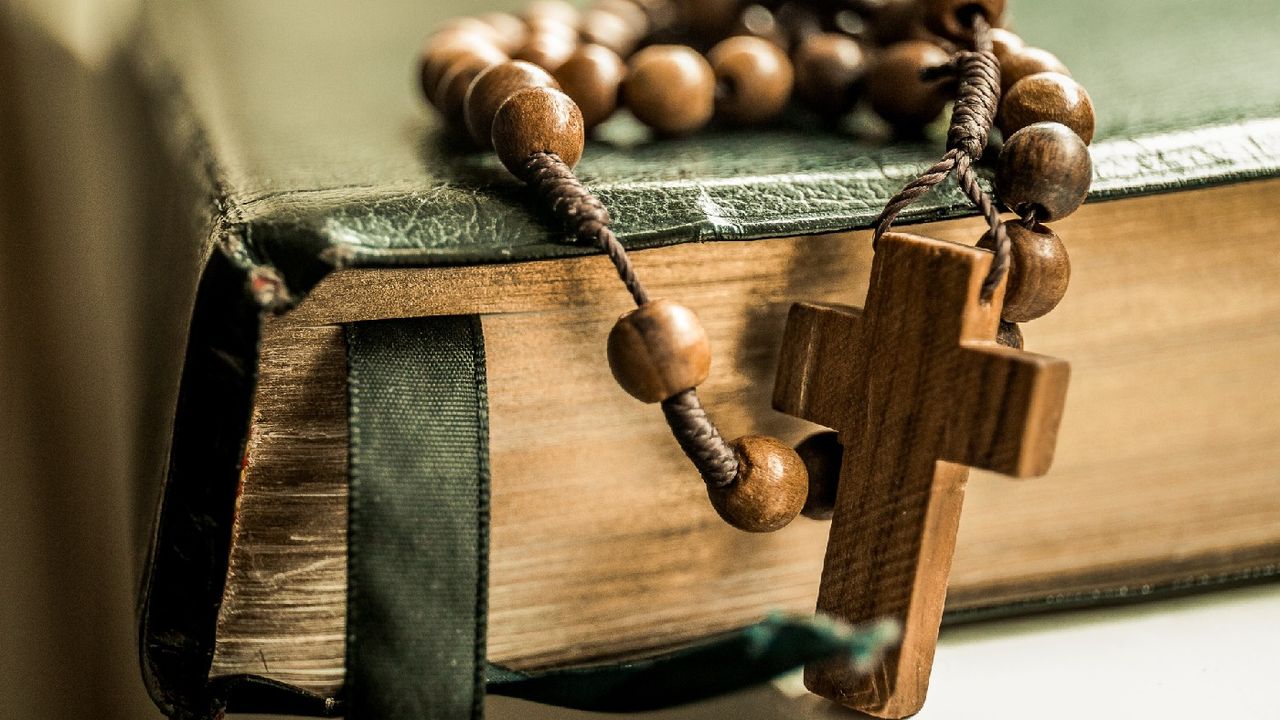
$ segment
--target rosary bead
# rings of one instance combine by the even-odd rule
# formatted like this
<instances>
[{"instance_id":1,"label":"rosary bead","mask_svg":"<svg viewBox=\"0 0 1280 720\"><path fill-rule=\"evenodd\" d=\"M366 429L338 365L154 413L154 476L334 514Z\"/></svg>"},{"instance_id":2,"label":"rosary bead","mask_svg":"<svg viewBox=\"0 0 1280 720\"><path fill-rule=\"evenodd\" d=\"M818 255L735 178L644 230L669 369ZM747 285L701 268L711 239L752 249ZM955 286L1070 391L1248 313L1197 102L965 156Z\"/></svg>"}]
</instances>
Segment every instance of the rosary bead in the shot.
<instances>
[{"instance_id":1,"label":"rosary bead","mask_svg":"<svg viewBox=\"0 0 1280 720\"><path fill-rule=\"evenodd\" d=\"M796 95L806 106L823 115L838 116L848 112L856 101L856 91L866 74L867 60L860 44L852 38L838 33L823 33L808 37L799 44L793 56Z\"/></svg>"},{"instance_id":2,"label":"rosary bead","mask_svg":"<svg viewBox=\"0 0 1280 720\"><path fill-rule=\"evenodd\" d=\"M474 141L483 148L491 147L491 137L493 121L498 109L505 100L517 91L529 87L559 87L551 75L540 67L525 61L515 60L488 67L475 77L468 90L464 102L466 127Z\"/></svg>"},{"instance_id":3,"label":"rosary bead","mask_svg":"<svg viewBox=\"0 0 1280 720\"><path fill-rule=\"evenodd\" d=\"M920 77L924 69L946 64L951 59L947 52L932 42L917 40L909 40L894 44L881 52L866 80L866 88L873 110L894 126L920 127L934 120L942 111L948 99L947 84L943 79L926 81Z\"/></svg>"},{"instance_id":4,"label":"rosary bead","mask_svg":"<svg viewBox=\"0 0 1280 720\"><path fill-rule=\"evenodd\" d=\"M1091 100L1084 88L1070 77L1054 72L1043 72L1026 76L1014 84L1005 95L1000 104L998 120L1002 133L1007 137L1020 129L1036 122L1051 121L1063 124L1075 131L1087 145L1094 135L1095 117Z\"/></svg>"},{"instance_id":5,"label":"rosary bead","mask_svg":"<svg viewBox=\"0 0 1280 720\"><path fill-rule=\"evenodd\" d=\"M453 30L435 34L430 39L421 56L420 65L420 83L425 98L435 106L439 107L439 94L442 76L454 64L466 58L481 62L485 65L498 63L507 59L506 54L482 37L470 32Z\"/></svg>"},{"instance_id":6,"label":"rosary bead","mask_svg":"<svg viewBox=\"0 0 1280 720\"><path fill-rule=\"evenodd\" d=\"M585 128L592 128L609 117L616 109L620 85L626 71L625 65L614 51L597 44L583 44L555 71L554 76L563 91L576 102L582 112Z\"/></svg>"},{"instance_id":7,"label":"rosary bead","mask_svg":"<svg viewBox=\"0 0 1280 720\"><path fill-rule=\"evenodd\" d=\"M573 4L564 0L532 0L523 14L526 21L531 28L537 28L541 25L551 23L576 29L580 25L581 15L577 7Z\"/></svg>"},{"instance_id":8,"label":"rosary bead","mask_svg":"<svg viewBox=\"0 0 1280 720\"><path fill-rule=\"evenodd\" d=\"M990 36L993 47L993 53L1002 66L1002 76L1003 74L1003 66L1011 55L1025 47L1025 43L1018 35L1004 28L991 28Z\"/></svg>"},{"instance_id":9,"label":"rosary bead","mask_svg":"<svg viewBox=\"0 0 1280 720\"><path fill-rule=\"evenodd\" d=\"M999 198L1020 216L1033 207L1039 220L1055 220L1073 213L1085 199L1092 179L1092 166L1088 148L1077 134L1062 124L1054 122L1039 122L1021 129L1006 139L998 159L995 182Z\"/></svg>"},{"instance_id":10,"label":"rosary bead","mask_svg":"<svg viewBox=\"0 0 1280 720\"><path fill-rule=\"evenodd\" d=\"M493 54L466 55L454 61L441 75L435 95L436 105L444 118L451 126L465 129L465 102L468 89L475 78L486 69L506 61L508 57L496 48L492 48Z\"/></svg>"},{"instance_id":11,"label":"rosary bead","mask_svg":"<svg viewBox=\"0 0 1280 720\"><path fill-rule=\"evenodd\" d=\"M523 46L527 39L528 29L524 21L511 13L495 11L482 14L478 19L487 24L495 30L497 37L495 44L506 52L511 53Z\"/></svg>"},{"instance_id":12,"label":"rosary bead","mask_svg":"<svg viewBox=\"0 0 1280 720\"><path fill-rule=\"evenodd\" d=\"M678 11L693 34L702 38L724 36L736 20L740 10L740 0L677 0Z\"/></svg>"},{"instance_id":13,"label":"rosary bead","mask_svg":"<svg viewBox=\"0 0 1280 720\"><path fill-rule=\"evenodd\" d=\"M754 124L772 119L784 108L791 94L794 78L792 67L785 53L770 41L752 36L735 36L720 42L707 54L720 89L715 108L727 121L742 124Z\"/></svg>"},{"instance_id":14,"label":"rosary bead","mask_svg":"<svg viewBox=\"0 0 1280 720\"><path fill-rule=\"evenodd\" d=\"M552 87L530 87L514 92L499 108L492 124L492 142L500 160L512 173L517 175L534 152L556 153L571 168L580 160L584 144L584 131L581 112L567 95Z\"/></svg>"},{"instance_id":15,"label":"rosary bead","mask_svg":"<svg viewBox=\"0 0 1280 720\"><path fill-rule=\"evenodd\" d=\"M1001 79L1002 93L1006 92L1018 81L1027 76L1042 72L1055 72L1070 76L1070 72L1062 62L1054 55L1044 49L1024 46L1010 51L1004 58L999 58L1001 65Z\"/></svg>"},{"instance_id":16,"label":"rosary bead","mask_svg":"<svg viewBox=\"0 0 1280 720\"><path fill-rule=\"evenodd\" d=\"M601 6L595 6L585 12L581 32L584 42L600 45L620 55L629 55L646 34L648 22L647 17L642 9L633 3L623 1Z\"/></svg>"},{"instance_id":17,"label":"rosary bead","mask_svg":"<svg viewBox=\"0 0 1280 720\"><path fill-rule=\"evenodd\" d=\"M709 375L711 361L710 344L703 326L691 310L668 300L658 299L649 302L621 316L611 331L607 343L607 355L612 374L621 387L635 398L647 403L660 402L702 383Z\"/></svg>"},{"instance_id":18,"label":"rosary bead","mask_svg":"<svg viewBox=\"0 0 1280 720\"><path fill-rule=\"evenodd\" d=\"M1055 233L1045 226L1037 223L1032 229L1020 223L1008 223L1005 227L1010 241L1011 261L1005 292L1002 319L1008 323L1028 322L1043 316L1055 308L1067 291L1070 275L1070 262L1065 246ZM995 243L992 234L986 233L977 245L995 252Z\"/></svg>"},{"instance_id":19,"label":"rosary bead","mask_svg":"<svg viewBox=\"0 0 1280 720\"><path fill-rule=\"evenodd\" d=\"M958 42L972 38L972 29L968 22L973 13L981 14L991 26L998 25L1004 12L1005 0L924 0L924 17L926 28L943 37Z\"/></svg>"},{"instance_id":20,"label":"rosary bead","mask_svg":"<svg viewBox=\"0 0 1280 720\"><path fill-rule=\"evenodd\" d=\"M922 16L923 10L918 0L880 0L868 6L866 19L870 36L876 45L885 46L908 39L921 39L921 35L925 33Z\"/></svg>"},{"instance_id":21,"label":"rosary bead","mask_svg":"<svg viewBox=\"0 0 1280 720\"><path fill-rule=\"evenodd\" d=\"M570 33L549 32L542 28L537 28L530 32L528 42L513 56L517 59L527 61L553 72L574 52L578 44L576 30ZM566 26L555 25L561 28Z\"/></svg>"},{"instance_id":22,"label":"rosary bead","mask_svg":"<svg viewBox=\"0 0 1280 720\"><path fill-rule=\"evenodd\" d=\"M629 108L639 120L662 134L671 135L687 134L704 126L714 113L715 79L712 68L700 54L688 47L676 45L653 45L645 48L631 58L628 77L623 81L623 96Z\"/></svg>"},{"instance_id":23,"label":"rosary bead","mask_svg":"<svg viewBox=\"0 0 1280 720\"><path fill-rule=\"evenodd\" d=\"M738 529L749 532L771 532L783 528L798 515L805 504L808 488L807 474L803 462L794 450L773 438L749 435L738 438L732 444L739 466L734 481L723 487L708 487L708 494L713 507L726 522Z\"/></svg>"},{"instance_id":24,"label":"rosary bead","mask_svg":"<svg viewBox=\"0 0 1280 720\"><path fill-rule=\"evenodd\" d=\"M802 510L802 515L815 520L828 520L833 516L843 459L843 447L835 431L823 431L809 436L796 447L796 451L804 463L808 478L807 498Z\"/></svg>"}]
</instances>

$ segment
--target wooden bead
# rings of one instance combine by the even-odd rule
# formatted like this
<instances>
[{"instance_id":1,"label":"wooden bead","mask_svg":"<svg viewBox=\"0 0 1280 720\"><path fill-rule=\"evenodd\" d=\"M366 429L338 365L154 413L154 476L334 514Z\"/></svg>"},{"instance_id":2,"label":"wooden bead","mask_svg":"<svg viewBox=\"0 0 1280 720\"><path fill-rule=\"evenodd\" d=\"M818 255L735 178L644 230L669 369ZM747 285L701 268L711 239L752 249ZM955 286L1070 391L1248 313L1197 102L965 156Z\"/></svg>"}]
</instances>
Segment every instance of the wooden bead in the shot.
<instances>
[{"instance_id":1,"label":"wooden bead","mask_svg":"<svg viewBox=\"0 0 1280 720\"><path fill-rule=\"evenodd\" d=\"M732 443L739 465L737 475L732 483L720 488L708 486L708 494L714 508L725 521L734 527L747 532L770 532L778 530L790 523L800 512L806 502L808 483L804 463L793 449L770 437L758 436L742 436Z\"/></svg>"},{"instance_id":2,"label":"wooden bead","mask_svg":"<svg viewBox=\"0 0 1280 720\"><path fill-rule=\"evenodd\" d=\"M614 51L597 44L583 44L555 71L554 76L563 91L576 102L582 112L585 126L591 128L608 118L617 107L619 89L626 71L625 65Z\"/></svg>"},{"instance_id":3,"label":"wooden bead","mask_svg":"<svg viewBox=\"0 0 1280 720\"><path fill-rule=\"evenodd\" d=\"M908 39L925 39L920 36L928 32L923 27L923 8L917 0L882 0L868 8L869 14L867 21L871 37L876 45L885 46Z\"/></svg>"},{"instance_id":4,"label":"wooden bead","mask_svg":"<svg viewBox=\"0 0 1280 720\"><path fill-rule=\"evenodd\" d=\"M999 127L1006 137L1026 126L1036 122L1047 121L1058 122L1072 129L1087 145L1092 141L1095 125L1095 114L1090 97L1081 85L1068 76L1054 72L1043 72L1026 76L1014 84L1005 95L1000 104L998 117Z\"/></svg>"},{"instance_id":5,"label":"wooden bead","mask_svg":"<svg viewBox=\"0 0 1280 720\"><path fill-rule=\"evenodd\" d=\"M628 75L623 84L623 96L628 107L639 120L660 133L671 135L687 134L704 126L711 118L714 111L715 77L711 67L700 54L688 47L676 45L652 45L635 54L630 62Z\"/></svg>"},{"instance_id":6,"label":"wooden bead","mask_svg":"<svg viewBox=\"0 0 1280 720\"><path fill-rule=\"evenodd\" d=\"M1039 122L1021 129L1006 139L997 161L996 180L997 194L1004 203L1020 215L1030 208L1035 208L1039 220L1055 220L1073 213L1085 199L1092 179L1092 166L1088 148L1077 134L1062 124L1054 122Z\"/></svg>"},{"instance_id":7,"label":"wooden bead","mask_svg":"<svg viewBox=\"0 0 1280 720\"><path fill-rule=\"evenodd\" d=\"M517 59L527 61L539 66L550 72L554 72L576 50L578 43L576 37L576 32L573 36L539 30L531 33L527 43L513 55Z\"/></svg>"},{"instance_id":8,"label":"wooden bead","mask_svg":"<svg viewBox=\"0 0 1280 720\"><path fill-rule=\"evenodd\" d=\"M1001 80L1002 92L1006 92L1017 82L1027 76L1042 72L1056 72L1064 75L1071 76L1069 70L1056 56L1045 50L1028 46L1024 46L1015 50L1010 51L1004 58L1000 58L1001 68Z\"/></svg>"},{"instance_id":9,"label":"wooden bead","mask_svg":"<svg viewBox=\"0 0 1280 720\"><path fill-rule=\"evenodd\" d=\"M722 93L716 101L716 111L728 121L741 124L755 124L772 119L784 108L791 95L794 78L791 63L781 49L767 40L751 36L736 36L720 42L707 55Z\"/></svg>"},{"instance_id":10,"label":"wooden bead","mask_svg":"<svg viewBox=\"0 0 1280 720\"><path fill-rule=\"evenodd\" d=\"M795 92L800 101L813 110L826 116L838 116L850 111L856 100L856 92L867 70L867 60L860 44L852 38L838 33L824 33L808 37L798 45L794 57Z\"/></svg>"},{"instance_id":11,"label":"wooden bead","mask_svg":"<svg viewBox=\"0 0 1280 720\"><path fill-rule=\"evenodd\" d=\"M1011 31L1004 28L992 28L990 35L993 47L993 53L1002 66L1006 63L1008 58L1014 53L1024 48L1025 44L1021 37Z\"/></svg>"},{"instance_id":12,"label":"wooden bead","mask_svg":"<svg viewBox=\"0 0 1280 720\"><path fill-rule=\"evenodd\" d=\"M492 147L491 138L493 121L498 109L505 100L517 91L529 87L558 87L554 77L540 67L526 61L515 60L488 67L477 75L470 85L464 101L466 127L472 138L483 148Z\"/></svg>"},{"instance_id":13,"label":"wooden bead","mask_svg":"<svg viewBox=\"0 0 1280 720\"><path fill-rule=\"evenodd\" d=\"M699 320L691 310L668 300L658 298L621 316L611 331L607 343L607 356L614 378L625 391L643 402L652 403L660 402L702 383L709 375L711 359L709 340Z\"/></svg>"},{"instance_id":14,"label":"wooden bead","mask_svg":"<svg viewBox=\"0 0 1280 720\"><path fill-rule=\"evenodd\" d=\"M817 520L829 520L833 514L839 482L844 450L837 433L833 431L823 431L809 436L795 448L805 466L808 478L808 489L805 503L801 512L806 517Z\"/></svg>"},{"instance_id":15,"label":"wooden bead","mask_svg":"<svg viewBox=\"0 0 1280 720\"><path fill-rule=\"evenodd\" d=\"M923 126L938 117L948 100L947 83L942 79L926 81L919 76L924 69L946 64L950 58L947 52L937 45L927 41L909 40L897 43L883 50L866 79L866 90L872 107L880 116L893 125L911 128Z\"/></svg>"},{"instance_id":16,"label":"wooden bead","mask_svg":"<svg viewBox=\"0 0 1280 720\"><path fill-rule=\"evenodd\" d=\"M499 49L479 36L463 31L433 35L424 49L420 59L420 84L425 98L434 106L438 106L440 82L445 71L459 61L468 58L479 61L486 65L504 61L507 56Z\"/></svg>"},{"instance_id":17,"label":"wooden bead","mask_svg":"<svg viewBox=\"0 0 1280 720\"><path fill-rule=\"evenodd\" d=\"M927 28L938 35L957 42L972 38L972 31L968 21L974 12L982 14L990 25L998 25L1003 15L1005 7L1005 0L924 0L924 21Z\"/></svg>"},{"instance_id":18,"label":"wooden bead","mask_svg":"<svg viewBox=\"0 0 1280 720\"><path fill-rule=\"evenodd\" d=\"M581 156L584 144L584 130L581 113L572 99L558 90L550 87L531 87L515 92L499 107L492 126L492 142L499 158L512 173L516 175L534 152L549 152L557 154L570 167L575 166Z\"/></svg>"},{"instance_id":19,"label":"wooden bead","mask_svg":"<svg viewBox=\"0 0 1280 720\"><path fill-rule=\"evenodd\" d=\"M580 12L575 5L565 0L534 0L528 4L523 15L527 23L533 28L545 23L553 23L574 28L579 26L581 18Z\"/></svg>"},{"instance_id":20,"label":"wooden bead","mask_svg":"<svg viewBox=\"0 0 1280 720\"><path fill-rule=\"evenodd\" d=\"M1006 285L1002 315L1003 320L1009 323L1027 322L1043 316L1056 307L1066 293L1070 276L1069 258L1064 243L1047 227L1037 223L1033 229L1019 223L1010 223L1005 226L1010 242L1011 262ZM989 232L979 242L977 246L996 251L994 239Z\"/></svg>"},{"instance_id":21,"label":"wooden bead","mask_svg":"<svg viewBox=\"0 0 1280 720\"><path fill-rule=\"evenodd\" d=\"M677 5L680 15L693 34L698 37L722 37L737 19L742 4L737 0L678 0Z\"/></svg>"},{"instance_id":22,"label":"wooden bead","mask_svg":"<svg viewBox=\"0 0 1280 720\"><path fill-rule=\"evenodd\" d=\"M634 4L624 3L618 8L630 8L626 10L594 7L586 11L583 17L582 38L585 42L603 46L620 55L629 55L646 34L647 20L643 10Z\"/></svg>"},{"instance_id":23,"label":"wooden bead","mask_svg":"<svg viewBox=\"0 0 1280 720\"><path fill-rule=\"evenodd\" d=\"M793 25L785 25L770 9L758 4L750 4L742 10L729 32L729 36L753 36L771 43L781 49L787 49L790 44L790 37L793 33L802 38L806 31ZM786 8L796 8L793 4Z\"/></svg>"},{"instance_id":24,"label":"wooden bead","mask_svg":"<svg viewBox=\"0 0 1280 720\"><path fill-rule=\"evenodd\" d=\"M435 95L436 105L447 123L456 128L465 129L465 101L468 89L476 77L487 68L506 61L507 57L494 47L493 54L482 54L466 55L457 59L441 74Z\"/></svg>"},{"instance_id":25,"label":"wooden bead","mask_svg":"<svg viewBox=\"0 0 1280 720\"><path fill-rule=\"evenodd\" d=\"M515 15L507 12L494 11L482 14L477 18L494 29L497 37L495 44L506 52L513 52L524 45L527 39L528 29L524 21Z\"/></svg>"}]
</instances>

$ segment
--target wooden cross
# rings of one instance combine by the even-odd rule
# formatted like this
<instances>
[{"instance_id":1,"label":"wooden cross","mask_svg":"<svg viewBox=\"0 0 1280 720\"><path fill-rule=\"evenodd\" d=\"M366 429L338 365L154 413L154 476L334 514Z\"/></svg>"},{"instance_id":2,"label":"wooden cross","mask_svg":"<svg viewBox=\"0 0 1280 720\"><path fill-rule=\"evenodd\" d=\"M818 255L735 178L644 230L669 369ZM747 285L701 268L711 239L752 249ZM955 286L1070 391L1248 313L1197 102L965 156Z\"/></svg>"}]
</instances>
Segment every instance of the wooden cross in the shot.
<instances>
[{"instance_id":1,"label":"wooden cross","mask_svg":"<svg viewBox=\"0 0 1280 720\"><path fill-rule=\"evenodd\" d=\"M979 288L994 256L985 250L903 233L886 233L877 246L865 309L800 303L792 307L787 324L774 398L776 409L837 430L845 450L818 601L818 611L855 623L890 617L902 623L902 644L873 676L858 676L841 663L806 667L805 681L812 692L878 717L901 718L914 714L923 705L936 644L969 465L1021 478L1044 474L1050 465L1069 375L1067 362L995 344L1004 291L1003 283L989 304L979 301Z\"/></svg>"}]
</instances>

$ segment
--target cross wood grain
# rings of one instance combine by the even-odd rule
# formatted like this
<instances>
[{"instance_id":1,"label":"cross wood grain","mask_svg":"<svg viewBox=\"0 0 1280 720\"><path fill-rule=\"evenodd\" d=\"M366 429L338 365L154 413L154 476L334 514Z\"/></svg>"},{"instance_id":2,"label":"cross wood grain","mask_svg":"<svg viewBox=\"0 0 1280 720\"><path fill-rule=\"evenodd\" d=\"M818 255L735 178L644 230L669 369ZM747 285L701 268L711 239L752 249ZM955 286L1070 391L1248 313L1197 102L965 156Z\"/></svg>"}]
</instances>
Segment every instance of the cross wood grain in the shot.
<instances>
[{"instance_id":1,"label":"cross wood grain","mask_svg":"<svg viewBox=\"0 0 1280 720\"><path fill-rule=\"evenodd\" d=\"M368 318L483 312L490 385L493 486L490 659L519 668L549 667L658 649L750 621L773 609L813 612L829 525L801 518L780 533L755 537L726 528L708 506L700 482L671 440L660 415L617 389L604 360L604 338L628 302L601 256L504 266L342 271L328 276L293 313L266 319L250 463L245 472L212 674L258 673L329 696L342 684L345 556L345 364L339 323ZM1062 597L1139 597L1161 583L1191 586L1233 571L1274 572L1280 560L1280 322L1280 238L1275 231L1280 181L1260 182L1089 205L1054 227L1072 252L1072 288L1057 311L1024 327L1029 349L1071 360L1073 377L1053 470L1035 482L1013 483L971 473L946 605L958 609L1026 602L1037 608ZM702 394L728 436L761 431L794 443L818 428L769 409L779 342L789 306L798 300L856 305L865 297L871 256L868 233L685 246L636 253L634 262L655 294L696 308L711 337L716 360ZM911 228L914 232L970 244L982 233L977 219Z\"/></svg>"},{"instance_id":2,"label":"cross wood grain","mask_svg":"<svg viewBox=\"0 0 1280 720\"><path fill-rule=\"evenodd\" d=\"M845 452L817 605L820 611L856 624L892 617L903 627L902 643L887 654L879 673L861 677L843 663L808 666L805 683L814 692L875 716L899 718L915 714L924 703L944 602L968 468L972 466L1021 477L1043 474L1050 466L1067 386L1068 366L1064 361L995 344L1005 286L1000 285L988 303L979 302L980 288L993 259L990 253L963 245L905 233L886 233L879 241L864 309L801 303L792 306L783 339L773 402L775 409L837 429Z\"/></svg>"}]
</instances>

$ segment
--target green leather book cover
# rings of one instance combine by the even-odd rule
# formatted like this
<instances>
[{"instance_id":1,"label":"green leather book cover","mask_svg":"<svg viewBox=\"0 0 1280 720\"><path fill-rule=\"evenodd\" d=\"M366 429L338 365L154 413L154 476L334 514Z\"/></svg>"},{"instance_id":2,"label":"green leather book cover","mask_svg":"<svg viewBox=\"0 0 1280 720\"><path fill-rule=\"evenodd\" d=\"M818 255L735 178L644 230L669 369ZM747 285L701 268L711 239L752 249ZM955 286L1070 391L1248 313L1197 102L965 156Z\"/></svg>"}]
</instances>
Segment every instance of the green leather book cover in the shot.
<instances>
[{"instance_id":1,"label":"green leather book cover","mask_svg":"<svg viewBox=\"0 0 1280 720\"><path fill-rule=\"evenodd\" d=\"M213 640L211 614L220 600L239 462L248 428L261 313L288 309L335 268L506 263L595 252L573 244L535 210L528 191L505 172L492 154L474 151L445 131L417 95L415 57L424 35L456 10L444 3L244 2L191 0L148 4L135 53L136 72L167 145L162 151L201 200L189 209L192 233L172 241L200 244L203 268L195 299L162 510L153 543L142 608L144 667L153 692L161 699L202 692ZM1091 203L1280 176L1280 17L1273 0L1209 3L1192 0L1077 1L1014 0L1010 22L1030 43L1053 50L1091 93L1098 115ZM798 113L765 130L712 129L684 139L655 141L630 117L615 118L589 144L578 172L609 208L619 235L633 249L693 241L758 239L866 228L898 187L941 154L941 140L902 142L852 127L832 130ZM938 220L973 214L968 202L950 185L917 203L900 221ZM267 682L247 681L241 697L246 706L271 705L284 690Z\"/></svg>"}]
</instances>

